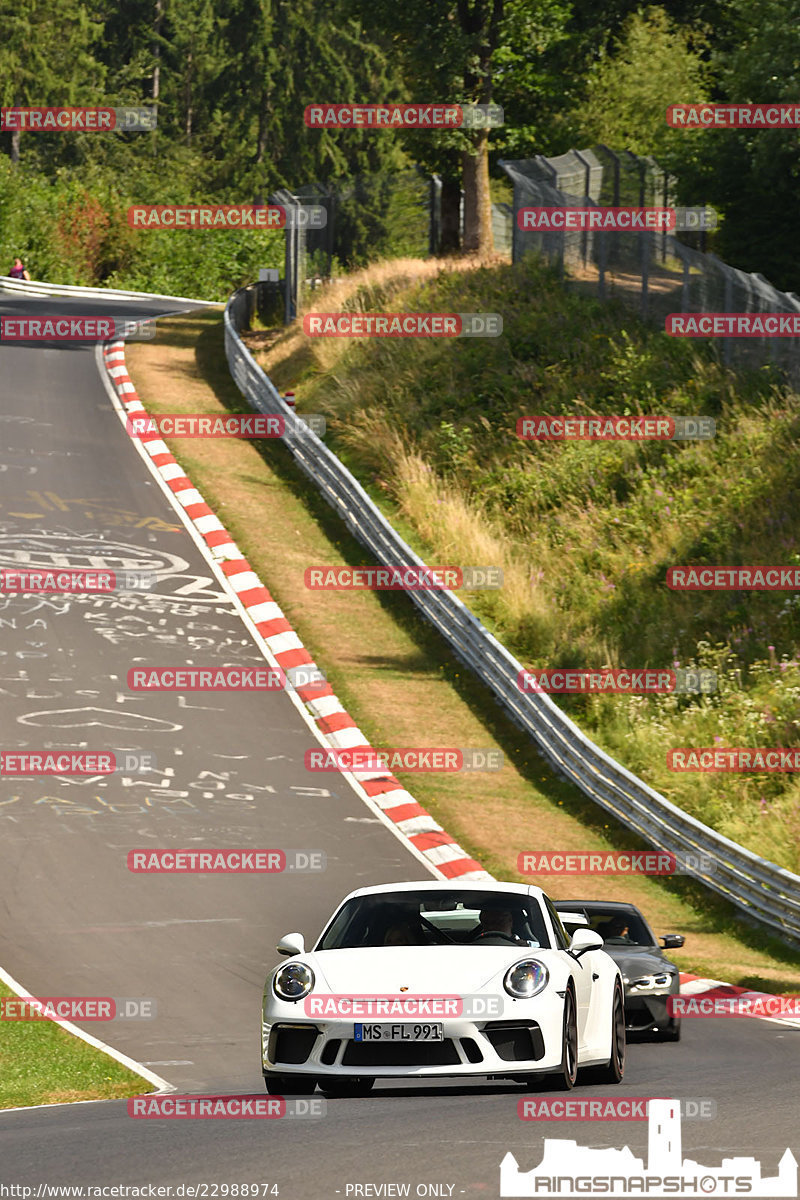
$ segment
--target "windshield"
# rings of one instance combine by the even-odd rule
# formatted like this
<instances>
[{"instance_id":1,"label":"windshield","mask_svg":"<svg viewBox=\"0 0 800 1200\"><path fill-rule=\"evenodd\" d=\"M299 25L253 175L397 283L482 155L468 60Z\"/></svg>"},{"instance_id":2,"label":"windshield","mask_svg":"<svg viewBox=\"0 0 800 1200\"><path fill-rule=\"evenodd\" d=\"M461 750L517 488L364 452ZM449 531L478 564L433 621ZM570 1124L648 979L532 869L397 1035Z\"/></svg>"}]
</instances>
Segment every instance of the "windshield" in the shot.
<instances>
[{"instance_id":1,"label":"windshield","mask_svg":"<svg viewBox=\"0 0 800 1200\"><path fill-rule=\"evenodd\" d=\"M435 891L409 891L373 894L351 899L336 914L317 945L316 950L348 949L362 947L447 945L519 945L537 948L550 948L550 943L542 911L537 899L521 894L458 889L451 892Z\"/></svg>"},{"instance_id":2,"label":"windshield","mask_svg":"<svg viewBox=\"0 0 800 1200\"><path fill-rule=\"evenodd\" d=\"M602 936L608 946L625 946L629 945L652 946L656 944L654 936L641 915L635 910L606 908L600 905L585 905L577 904L569 906L571 912L586 915L590 928Z\"/></svg>"}]
</instances>

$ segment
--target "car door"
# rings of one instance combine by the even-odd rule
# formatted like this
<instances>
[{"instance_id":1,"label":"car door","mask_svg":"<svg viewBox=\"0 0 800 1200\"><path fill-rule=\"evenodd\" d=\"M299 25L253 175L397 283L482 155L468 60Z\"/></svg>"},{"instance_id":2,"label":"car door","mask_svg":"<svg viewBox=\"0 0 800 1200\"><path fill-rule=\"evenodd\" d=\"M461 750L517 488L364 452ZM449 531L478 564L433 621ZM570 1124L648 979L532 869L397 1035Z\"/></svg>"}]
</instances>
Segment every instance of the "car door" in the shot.
<instances>
[{"instance_id":1,"label":"car door","mask_svg":"<svg viewBox=\"0 0 800 1200\"><path fill-rule=\"evenodd\" d=\"M544 898L556 935L556 947L562 950L568 957L573 970L573 976L575 983L579 1047L585 1044L587 1026L590 1019L595 982L597 981L597 973L592 962L598 951L588 951L577 957L568 952L570 939L563 927L559 915L548 898Z\"/></svg>"}]
</instances>

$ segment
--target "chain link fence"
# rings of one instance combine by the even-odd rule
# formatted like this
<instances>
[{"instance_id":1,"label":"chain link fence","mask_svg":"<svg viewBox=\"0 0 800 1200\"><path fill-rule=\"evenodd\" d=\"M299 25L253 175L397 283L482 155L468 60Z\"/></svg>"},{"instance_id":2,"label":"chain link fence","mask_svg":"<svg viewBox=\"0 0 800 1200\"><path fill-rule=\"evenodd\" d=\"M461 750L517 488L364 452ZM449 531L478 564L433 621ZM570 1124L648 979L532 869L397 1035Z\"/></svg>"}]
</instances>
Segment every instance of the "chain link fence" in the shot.
<instances>
[{"instance_id":1,"label":"chain link fence","mask_svg":"<svg viewBox=\"0 0 800 1200\"><path fill-rule=\"evenodd\" d=\"M756 313L797 314L800 310L800 296L779 291L758 273L750 274L729 265L704 250L705 234L648 230L634 232L521 229L517 214L524 207L674 207L675 181L653 159L598 146L548 159L542 156L520 160L500 160L500 165L513 184L512 261L519 261L523 255L533 250L558 267L566 283L603 299L614 296L635 304L641 316L662 326L671 313ZM724 364L759 367L771 362L795 382L800 381L800 338L796 337L714 337Z\"/></svg>"},{"instance_id":2,"label":"chain link fence","mask_svg":"<svg viewBox=\"0 0 800 1200\"><path fill-rule=\"evenodd\" d=\"M423 258L439 255L442 245L442 179L414 169L385 176L361 177L342 184L308 184L295 190L281 189L270 196L270 203L280 205L293 213L287 221L285 259L281 288L283 293L286 324L294 320L307 301L309 292L331 277L336 263L351 264L381 256ZM511 256L513 211L509 204L493 204L492 217L495 250ZM317 206L325 210L324 225L304 222L299 215L302 209ZM464 206L462 193L459 221L462 240L464 231Z\"/></svg>"}]
</instances>

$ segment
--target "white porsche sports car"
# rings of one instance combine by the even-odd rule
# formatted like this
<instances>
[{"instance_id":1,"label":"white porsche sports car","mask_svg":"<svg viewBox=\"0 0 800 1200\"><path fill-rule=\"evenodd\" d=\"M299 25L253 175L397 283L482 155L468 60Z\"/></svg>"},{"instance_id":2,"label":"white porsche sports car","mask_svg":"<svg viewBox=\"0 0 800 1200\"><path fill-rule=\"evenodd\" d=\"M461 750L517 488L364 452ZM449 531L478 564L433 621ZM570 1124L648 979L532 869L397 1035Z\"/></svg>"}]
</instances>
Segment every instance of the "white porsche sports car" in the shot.
<instances>
[{"instance_id":1,"label":"white porsche sports car","mask_svg":"<svg viewBox=\"0 0 800 1200\"><path fill-rule=\"evenodd\" d=\"M623 988L619 967L603 950L601 936L583 927L569 938L550 899L538 887L512 883L465 884L425 881L363 888L346 896L309 952L300 933L285 934L276 949L290 959L269 973L264 990L262 1018L262 1066L267 1092L280 1095L310 1093L318 1085L331 1095L365 1094L378 1078L503 1077L537 1087L543 1082L561 1090L574 1087L579 1068L592 1068L593 1082L619 1083L623 1076L626 1045Z\"/></svg>"}]
</instances>

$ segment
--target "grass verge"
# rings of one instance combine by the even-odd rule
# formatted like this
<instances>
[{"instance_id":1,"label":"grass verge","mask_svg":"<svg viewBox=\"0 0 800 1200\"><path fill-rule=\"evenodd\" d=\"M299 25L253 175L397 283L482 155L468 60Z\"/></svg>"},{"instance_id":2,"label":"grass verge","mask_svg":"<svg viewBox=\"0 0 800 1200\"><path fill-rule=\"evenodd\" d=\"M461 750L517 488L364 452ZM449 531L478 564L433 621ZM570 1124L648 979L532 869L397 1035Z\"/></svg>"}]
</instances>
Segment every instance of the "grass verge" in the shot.
<instances>
[{"instance_id":1,"label":"grass verge","mask_svg":"<svg viewBox=\"0 0 800 1200\"><path fill-rule=\"evenodd\" d=\"M48 1020L24 1021L2 1020L0 1024L0 1109L80 1101L124 1098L152 1090L152 1085L114 1059ZM15 998L16 994L0 982L0 999Z\"/></svg>"}]
</instances>

